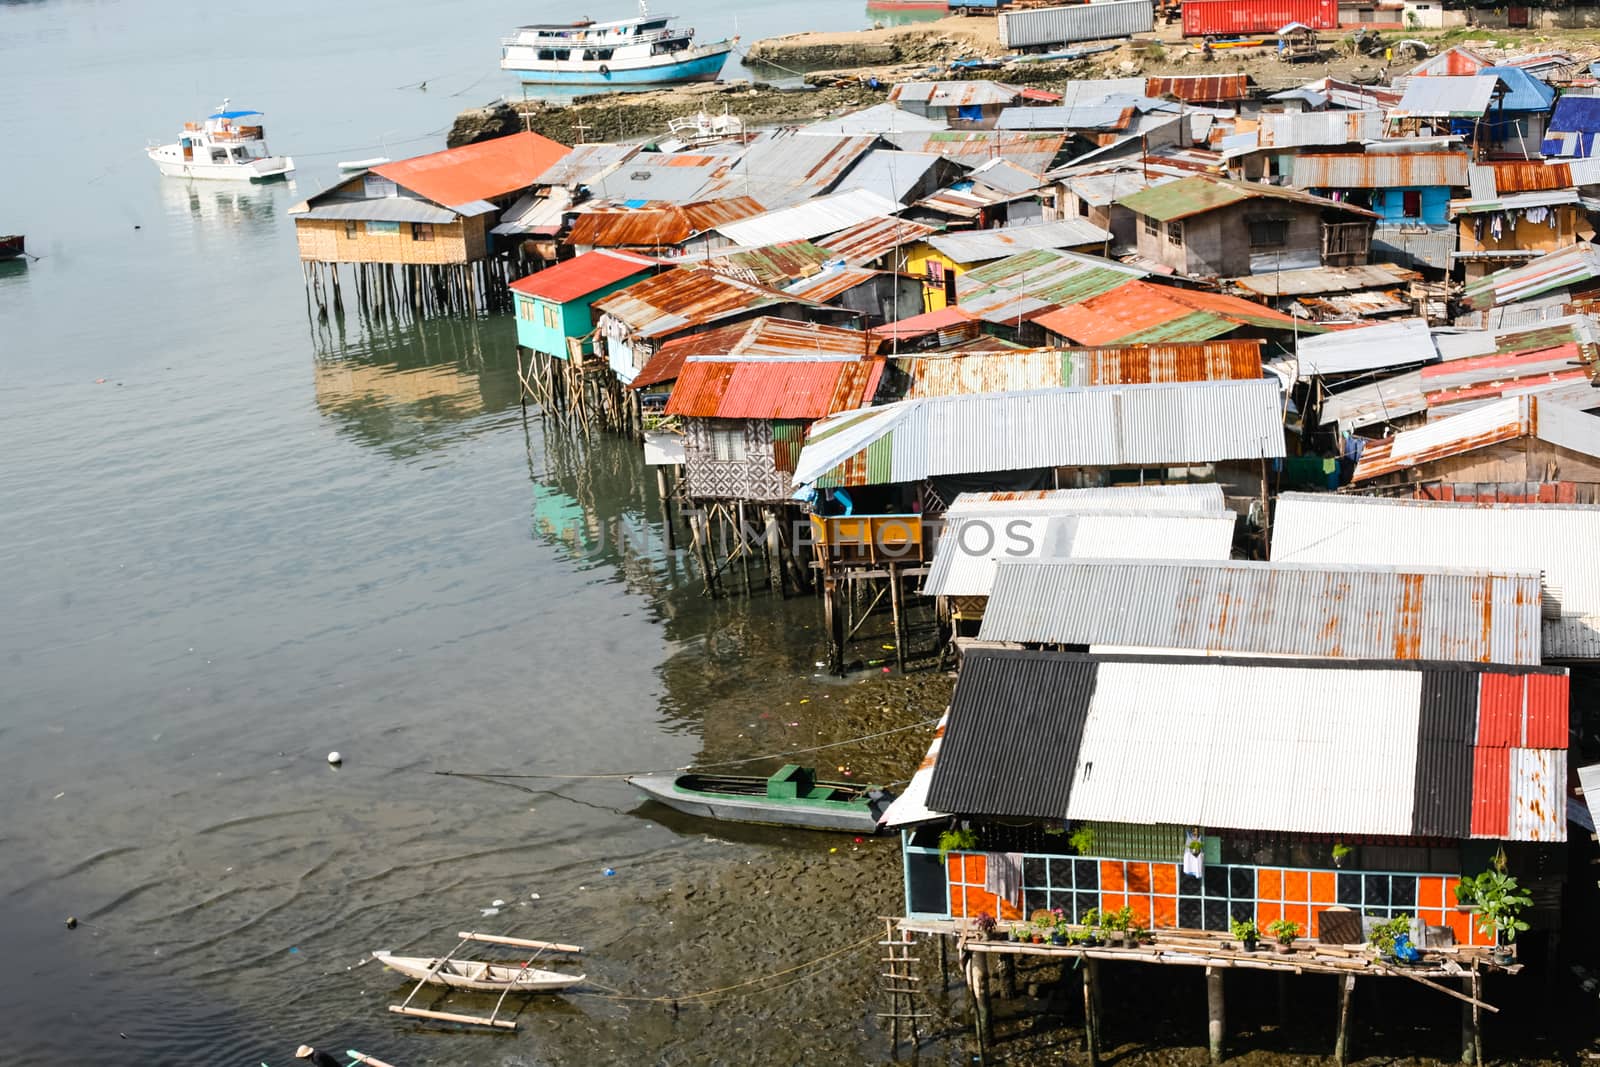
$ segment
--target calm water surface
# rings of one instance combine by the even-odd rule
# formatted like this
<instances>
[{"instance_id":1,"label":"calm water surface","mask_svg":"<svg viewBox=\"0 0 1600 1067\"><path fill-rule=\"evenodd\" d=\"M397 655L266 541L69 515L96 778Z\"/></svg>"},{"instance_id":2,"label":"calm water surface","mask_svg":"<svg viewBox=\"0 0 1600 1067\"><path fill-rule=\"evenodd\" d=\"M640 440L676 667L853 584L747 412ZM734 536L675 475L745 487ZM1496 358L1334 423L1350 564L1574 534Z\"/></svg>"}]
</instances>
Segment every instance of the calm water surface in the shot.
<instances>
[{"instance_id":1,"label":"calm water surface","mask_svg":"<svg viewBox=\"0 0 1600 1067\"><path fill-rule=\"evenodd\" d=\"M568 1006L570 1043L532 1027L508 1040L423 1031L382 1012L397 983L357 964L369 948L440 950L473 921L589 941L614 930L614 886L784 851L819 849L813 842L719 844L627 814L635 800L618 782L574 782L534 795L431 774L434 769L577 770L674 766L706 755L708 706L727 707L722 756L767 751L797 739L772 729L743 738L741 690L811 676L813 604L709 605L658 539L654 490L633 448L607 440L583 449L523 420L515 398L510 320L316 324L308 316L287 208L333 178L335 159L434 150L456 111L517 88L496 69L498 35L519 22L578 15L553 3L438 0L362 5L38 1L1 3L0 232L25 231L38 263L0 265L0 811L0 994L10 1006L0 1027L5 1063L281 1063L300 1039L363 1047L402 1063L592 1061L615 1011ZM270 144L300 163L295 186L241 187L160 179L140 150L223 100L264 110ZM746 37L866 24L860 2L739 4L737 31ZM736 31L728 5L688 0L673 7L709 39ZM673 1039L646 1036L618 1061L668 1059ZM597 964L612 982L662 977L624 959ZM626 5L591 5L594 18L627 15ZM479 918L500 897L508 914Z\"/></svg>"}]
</instances>

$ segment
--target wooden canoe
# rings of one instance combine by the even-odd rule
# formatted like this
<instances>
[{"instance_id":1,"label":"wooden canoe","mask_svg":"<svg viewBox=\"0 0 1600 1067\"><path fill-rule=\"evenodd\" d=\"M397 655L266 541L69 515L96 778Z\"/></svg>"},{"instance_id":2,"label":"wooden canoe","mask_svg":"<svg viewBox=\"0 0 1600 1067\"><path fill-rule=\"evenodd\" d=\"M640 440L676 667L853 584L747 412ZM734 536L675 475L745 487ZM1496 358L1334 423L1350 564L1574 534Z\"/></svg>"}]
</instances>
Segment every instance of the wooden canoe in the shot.
<instances>
[{"instance_id":1,"label":"wooden canoe","mask_svg":"<svg viewBox=\"0 0 1600 1067\"><path fill-rule=\"evenodd\" d=\"M870 834L878 832L878 820L895 797L888 790L854 784L812 781L810 769L789 765L770 777L722 776L690 773L634 776L626 780L655 800L687 814L721 820Z\"/></svg>"},{"instance_id":2,"label":"wooden canoe","mask_svg":"<svg viewBox=\"0 0 1600 1067\"><path fill-rule=\"evenodd\" d=\"M412 979L452 988L485 992L553 992L576 986L585 980L586 974L572 975L511 964L448 958L441 966L439 957L398 956L385 951L373 951L372 956L383 965Z\"/></svg>"}]
</instances>

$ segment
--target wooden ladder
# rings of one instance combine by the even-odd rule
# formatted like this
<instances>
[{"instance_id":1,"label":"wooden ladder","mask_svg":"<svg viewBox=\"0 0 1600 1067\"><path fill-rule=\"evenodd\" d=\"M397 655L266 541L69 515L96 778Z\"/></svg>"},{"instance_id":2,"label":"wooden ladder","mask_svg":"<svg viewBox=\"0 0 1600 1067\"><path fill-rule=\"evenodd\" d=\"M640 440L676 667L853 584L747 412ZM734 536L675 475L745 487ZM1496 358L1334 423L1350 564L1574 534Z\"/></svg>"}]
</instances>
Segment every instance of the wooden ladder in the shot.
<instances>
[{"instance_id":1,"label":"wooden ladder","mask_svg":"<svg viewBox=\"0 0 1600 1067\"><path fill-rule=\"evenodd\" d=\"M900 1040L902 1019L906 1021L909 1036L914 1046L920 1042L917 1020L931 1017L928 1012L918 1010L921 979L912 973L919 958L910 953L914 944L909 933L897 930L894 918L885 918L885 938L877 944L889 951L879 960L885 969L879 975L889 999L889 1011L876 1013L880 1019L890 1019L893 1048L897 1050Z\"/></svg>"}]
</instances>

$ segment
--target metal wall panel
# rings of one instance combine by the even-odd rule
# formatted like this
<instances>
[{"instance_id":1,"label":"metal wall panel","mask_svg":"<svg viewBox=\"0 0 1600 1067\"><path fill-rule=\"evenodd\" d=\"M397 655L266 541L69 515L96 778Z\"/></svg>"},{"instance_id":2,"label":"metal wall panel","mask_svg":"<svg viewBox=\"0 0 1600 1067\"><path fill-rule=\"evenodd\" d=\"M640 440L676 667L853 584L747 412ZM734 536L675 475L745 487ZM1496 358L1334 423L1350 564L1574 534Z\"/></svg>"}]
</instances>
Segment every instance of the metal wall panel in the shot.
<instances>
[{"instance_id":1,"label":"metal wall panel","mask_svg":"<svg viewBox=\"0 0 1600 1067\"><path fill-rule=\"evenodd\" d=\"M1493 747L1476 747L1473 753L1473 769L1471 837L1505 838L1509 834L1510 756L1512 749Z\"/></svg>"},{"instance_id":2,"label":"metal wall panel","mask_svg":"<svg viewBox=\"0 0 1600 1067\"><path fill-rule=\"evenodd\" d=\"M1566 840L1566 750L1518 748L1510 750L1510 835L1514 840L1559 842Z\"/></svg>"},{"instance_id":3,"label":"metal wall panel","mask_svg":"<svg viewBox=\"0 0 1600 1067\"><path fill-rule=\"evenodd\" d=\"M1566 749L1569 744L1569 707L1570 679L1568 675L1541 675L1526 676L1526 718L1523 743L1531 748Z\"/></svg>"},{"instance_id":4,"label":"metal wall panel","mask_svg":"<svg viewBox=\"0 0 1600 1067\"><path fill-rule=\"evenodd\" d=\"M997 17L999 39L1002 47L1021 48L1124 37L1153 30L1153 5L1150 0L1104 0L1099 2L1069 6L1000 12Z\"/></svg>"},{"instance_id":5,"label":"metal wall panel","mask_svg":"<svg viewBox=\"0 0 1600 1067\"><path fill-rule=\"evenodd\" d=\"M1486 673L1481 676L1477 735L1475 743L1480 747L1510 748L1523 744L1523 716L1525 681L1523 676Z\"/></svg>"},{"instance_id":6,"label":"metal wall panel","mask_svg":"<svg viewBox=\"0 0 1600 1067\"><path fill-rule=\"evenodd\" d=\"M1473 747L1479 679L1468 671L1426 671L1422 677L1417 742L1417 763L1414 783L1412 833L1421 836L1464 838L1470 834L1473 769Z\"/></svg>"}]
</instances>

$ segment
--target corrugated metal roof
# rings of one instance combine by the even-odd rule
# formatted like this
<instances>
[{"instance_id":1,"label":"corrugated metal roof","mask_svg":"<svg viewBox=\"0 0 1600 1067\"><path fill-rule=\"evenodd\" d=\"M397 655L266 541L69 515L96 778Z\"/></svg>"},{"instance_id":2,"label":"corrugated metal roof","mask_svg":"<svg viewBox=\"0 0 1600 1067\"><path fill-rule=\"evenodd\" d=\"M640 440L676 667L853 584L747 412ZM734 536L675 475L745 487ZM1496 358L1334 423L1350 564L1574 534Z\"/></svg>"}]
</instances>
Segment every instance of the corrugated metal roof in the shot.
<instances>
[{"instance_id":1,"label":"corrugated metal roof","mask_svg":"<svg viewBox=\"0 0 1600 1067\"><path fill-rule=\"evenodd\" d=\"M442 225L457 221L458 212L414 197L397 196L367 199L328 198L314 207L289 212L296 220L375 221L421 223Z\"/></svg>"},{"instance_id":2,"label":"corrugated metal roof","mask_svg":"<svg viewBox=\"0 0 1600 1067\"><path fill-rule=\"evenodd\" d=\"M1470 76L1491 65L1491 60L1465 45L1457 45L1421 61L1405 73L1407 77Z\"/></svg>"},{"instance_id":3,"label":"corrugated metal roof","mask_svg":"<svg viewBox=\"0 0 1600 1067\"><path fill-rule=\"evenodd\" d=\"M1054 306L1074 303L1113 289L1131 280L1147 277L1145 271L1105 259L1054 249L1033 249L986 265L957 276L958 304L986 321L1013 325L1020 317L1031 317Z\"/></svg>"},{"instance_id":4,"label":"corrugated metal roof","mask_svg":"<svg viewBox=\"0 0 1600 1067\"><path fill-rule=\"evenodd\" d=\"M1499 77L1491 76L1435 76L1416 78L1408 83L1400 103L1389 112L1392 119L1415 118L1479 118L1488 110L1501 83Z\"/></svg>"},{"instance_id":5,"label":"corrugated metal roof","mask_svg":"<svg viewBox=\"0 0 1600 1067\"><path fill-rule=\"evenodd\" d=\"M1368 218L1377 218L1374 212L1290 189L1266 185L1258 182L1243 182L1198 175L1129 194L1116 202L1137 213L1163 221L1180 220L1248 200L1269 199L1289 201Z\"/></svg>"},{"instance_id":6,"label":"corrugated metal roof","mask_svg":"<svg viewBox=\"0 0 1600 1067\"><path fill-rule=\"evenodd\" d=\"M1266 113L1259 116L1258 145L1260 149L1282 149L1315 146L1337 146L1357 144L1383 137L1387 118L1382 110L1355 110L1350 111Z\"/></svg>"},{"instance_id":7,"label":"corrugated metal roof","mask_svg":"<svg viewBox=\"0 0 1600 1067\"><path fill-rule=\"evenodd\" d=\"M652 261L625 253L596 249L511 282L510 289L521 294L563 304L655 267Z\"/></svg>"},{"instance_id":8,"label":"corrugated metal roof","mask_svg":"<svg viewBox=\"0 0 1600 1067\"><path fill-rule=\"evenodd\" d=\"M910 380L905 399L1076 385L1087 386L1261 378L1260 341L1250 340L1191 344L1184 343L1072 349L1032 349L962 353L950 352L919 353L898 358L897 363Z\"/></svg>"},{"instance_id":9,"label":"corrugated metal roof","mask_svg":"<svg viewBox=\"0 0 1600 1067\"><path fill-rule=\"evenodd\" d=\"M813 304L803 298L705 270L678 268L644 280L594 303L595 313L609 315L642 338L660 337L688 327L706 324L753 309L785 303Z\"/></svg>"},{"instance_id":10,"label":"corrugated metal roof","mask_svg":"<svg viewBox=\"0 0 1600 1067\"><path fill-rule=\"evenodd\" d=\"M885 149L873 149L862 157L839 184L839 190L869 189L898 204L907 204L921 189L930 188L938 181L931 175L945 174L954 169L945 157L930 153L922 153Z\"/></svg>"},{"instance_id":11,"label":"corrugated metal roof","mask_svg":"<svg viewBox=\"0 0 1600 1067\"><path fill-rule=\"evenodd\" d=\"M1295 159L1290 176L1291 184L1300 189L1318 188L1331 189L1422 187L1439 186L1464 187L1468 185L1468 156L1462 152L1409 152L1391 153L1302 154Z\"/></svg>"},{"instance_id":12,"label":"corrugated metal roof","mask_svg":"<svg viewBox=\"0 0 1600 1067\"><path fill-rule=\"evenodd\" d=\"M1108 173L1077 176L1062 179L1061 185L1083 201L1093 206L1105 207L1121 197L1149 187L1180 180L1174 176L1153 174L1147 176L1139 168Z\"/></svg>"},{"instance_id":13,"label":"corrugated metal roof","mask_svg":"<svg viewBox=\"0 0 1600 1067\"><path fill-rule=\"evenodd\" d=\"M1413 371L1328 395L1321 404L1322 424L1337 423L1340 431L1345 432L1370 425L1389 422L1406 415L1424 411L1427 405L1421 382L1420 371Z\"/></svg>"},{"instance_id":14,"label":"corrugated metal roof","mask_svg":"<svg viewBox=\"0 0 1600 1067\"><path fill-rule=\"evenodd\" d=\"M1592 821L1596 826L1600 826L1600 763L1576 768L1584 801Z\"/></svg>"},{"instance_id":15,"label":"corrugated metal roof","mask_svg":"<svg viewBox=\"0 0 1600 1067\"><path fill-rule=\"evenodd\" d=\"M729 248L703 254L691 253L687 258L712 270L775 288L794 280L816 274L825 262L838 258L834 252L807 241L794 241L752 248Z\"/></svg>"},{"instance_id":16,"label":"corrugated metal roof","mask_svg":"<svg viewBox=\"0 0 1600 1067\"><path fill-rule=\"evenodd\" d=\"M752 197L741 197L676 205L670 204L640 208L591 210L579 214L564 242L569 245L615 248L671 248L696 235L724 224L759 215L767 209Z\"/></svg>"},{"instance_id":17,"label":"corrugated metal roof","mask_svg":"<svg viewBox=\"0 0 1600 1067\"><path fill-rule=\"evenodd\" d=\"M922 337L954 327L976 322L976 318L957 305L950 305L945 308L912 316L872 328L870 332L880 337L906 339Z\"/></svg>"},{"instance_id":18,"label":"corrugated metal roof","mask_svg":"<svg viewBox=\"0 0 1600 1067\"><path fill-rule=\"evenodd\" d=\"M913 103L934 107L952 107L1011 104L1021 96L1022 88L988 80L961 80L957 81L921 81L897 83L890 90L887 100L898 105Z\"/></svg>"},{"instance_id":19,"label":"corrugated metal roof","mask_svg":"<svg viewBox=\"0 0 1600 1067\"><path fill-rule=\"evenodd\" d=\"M1507 87L1504 96L1494 104L1498 110L1524 112L1550 110L1555 98L1555 89L1518 66L1491 66L1480 69L1478 77L1495 76Z\"/></svg>"},{"instance_id":20,"label":"corrugated metal roof","mask_svg":"<svg viewBox=\"0 0 1600 1067\"><path fill-rule=\"evenodd\" d=\"M1127 514L1146 511L1207 513L1225 509L1225 498L1222 487L1215 483L1191 483L1130 485L1041 490L964 492L957 495L943 514L946 520L994 513L1031 511L1046 514L1067 514L1086 511L1111 511Z\"/></svg>"},{"instance_id":21,"label":"corrugated metal roof","mask_svg":"<svg viewBox=\"0 0 1600 1067\"><path fill-rule=\"evenodd\" d=\"M1244 100L1249 96L1249 77L1244 74L1218 74L1212 75L1177 77L1152 76L1147 79L1144 94L1151 97L1171 96L1189 103L1223 103Z\"/></svg>"},{"instance_id":22,"label":"corrugated metal roof","mask_svg":"<svg viewBox=\"0 0 1600 1067\"><path fill-rule=\"evenodd\" d=\"M901 109L890 103L882 103L841 115L822 119L800 128L797 132L804 135L841 136L885 133L893 131L941 131L947 128L944 121L925 117Z\"/></svg>"},{"instance_id":23,"label":"corrugated metal roof","mask_svg":"<svg viewBox=\"0 0 1600 1067\"><path fill-rule=\"evenodd\" d=\"M1459 566L1518 572L1542 572L1545 595L1567 622L1600 616L1600 563L1591 548L1600 536L1600 507L1580 505L1480 505L1325 494L1284 493L1279 499L1272 528L1272 558L1284 561L1332 563L1376 563L1430 566ZM1578 633L1547 620L1542 648L1547 659L1570 654L1565 650L1594 632L1586 620Z\"/></svg>"},{"instance_id":24,"label":"corrugated metal roof","mask_svg":"<svg viewBox=\"0 0 1600 1067\"><path fill-rule=\"evenodd\" d=\"M1427 321L1419 318L1393 320L1354 329L1335 331L1301 340L1298 351L1299 377L1348 373L1436 361L1438 357Z\"/></svg>"},{"instance_id":25,"label":"corrugated metal roof","mask_svg":"<svg viewBox=\"0 0 1600 1067\"><path fill-rule=\"evenodd\" d=\"M1487 171L1490 176L1491 193L1481 197L1474 185L1473 192L1474 198L1490 198L1494 196L1525 192L1548 191L1566 189L1573 185L1571 167L1566 163L1513 160L1515 161L1490 161L1476 165L1473 169Z\"/></svg>"},{"instance_id":26,"label":"corrugated metal roof","mask_svg":"<svg viewBox=\"0 0 1600 1067\"><path fill-rule=\"evenodd\" d=\"M589 185L628 161L642 150L639 144L599 143L574 145L569 153L537 176L532 185L566 186Z\"/></svg>"},{"instance_id":27,"label":"corrugated metal roof","mask_svg":"<svg viewBox=\"0 0 1600 1067\"><path fill-rule=\"evenodd\" d=\"M1119 286L1034 317L1043 329L1072 341L1090 345L1124 345L1151 343L1207 341L1244 327L1314 334L1325 328L1296 320L1285 314L1241 298L1138 281L1127 281Z\"/></svg>"},{"instance_id":28,"label":"corrugated metal roof","mask_svg":"<svg viewBox=\"0 0 1600 1067\"><path fill-rule=\"evenodd\" d=\"M1130 104L1110 103L1091 103L1060 106L1042 107L1035 106L1006 108L999 117L995 128L1002 130L1061 130L1116 131L1126 129L1132 122L1138 110Z\"/></svg>"},{"instance_id":29,"label":"corrugated metal roof","mask_svg":"<svg viewBox=\"0 0 1600 1067\"><path fill-rule=\"evenodd\" d=\"M885 134L885 138L900 148L911 151L932 152L952 157L969 166L986 159L1004 158L1032 173L1041 174L1051 166L1065 143L1067 134L1058 132L1024 131L948 131L944 132L893 132Z\"/></svg>"},{"instance_id":30,"label":"corrugated metal roof","mask_svg":"<svg viewBox=\"0 0 1600 1067\"><path fill-rule=\"evenodd\" d=\"M1367 445L1352 477L1353 482L1367 480L1523 437L1533 437L1587 456L1600 457L1600 417L1559 404L1549 403L1537 395L1507 396L1460 413L1431 421L1426 425Z\"/></svg>"},{"instance_id":31,"label":"corrugated metal roof","mask_svg":"<svg viewBox=\"0 0 1600 1067\"><path fill-rule=\"evenodd\" d=\"M994 159L980 165L968 173L968 179L997 192L1009 195L1023 194L1039 189L1043 183L1041 177L1005 159Z\"/></svg>"},{"instance_id":32,"label":"corrugated metal roof","mask_svg":"<svg viewBox=\"0 0 1600 1067\"><path fill-rule=\"evenodd\" d=\"M889 272L856 267L839 267L826 270L786 286L785 291L797 294L820 303L826 303L836 299L846 292Z\"/></svg>"},{"instance_id":33,"label":"corrugated metal roof","mask_svg":"<svg viewBox=\"0 0 1600 1067\"><path fill-rule=\"evenodd\" d=\"M472 201L489 200L528 188L541 175L570 152L570 148L532 132L522 132L503 137L372 167L371 171L414 193L445 206L461 205Z\"/></svg>"},{"instance_id":34,"label":"corrugated metal roof","mask_svg":"<svg viewBox=\"0 0 1600 1067\"><path fill-rule=\"evenodd\" d=\"M1588 370L1584 363L1595 358L1595 346L1591 338L1582 343L1572 340L1574 325L1563 325L1508 336L1500 344L1515 347L1513 351L1498 351L1490 355L1458 359L1424 368L1421 378L1429 407L1436 410L1576 382L1587 383ZM1511 337L1526 338L1521 342L1512 342Z\"/></svg>"},{"instance_id":35,"label":"corrugated metal roof","mask_svg":"<svg viewBox=\"0 0 1600 1067\"><path fill-rule=\"evenodd\" d=\"M1487 199L1452 200L1449 207L1451 218L1462 215L1504 211L1519 211L1535 207L1548 207L1577 204L1580 198L1576 189L1562 189L1558 190L1529 192L1497 196Z\"/></svg>"},{"instance_id":36,"label":"corrugated metal roof","mask_svg":"<svg viewBox=\"0 0 1600 1067\"><path fill-rule=\"evenodd\" d=\"M1004 258L1022 251L1039 248L1066 249L1105 243L1111 239L1110 232L1081 218L1072 217L1057 221L995 229L951 232L927 238L929 244L956 264L981 263Z\"/></svg>"},{"instance_id":37,"label":"corrugated metal roof","mask_svg":"<svg viewBox=\"0 0 1600 1067\"><path fill-rule=\"evenodd\" d=\"M517 236L540 235L554 237L565 227L565 215L572 209L572 196L566 188L558 186L541 190L538 194L526 194L501 213L499 223L490 231L496 235Z\"/></svg>"},{"instance_id":38,"label":"corrugated metal roof","mask_svg":"<svg viewBox=\"0 0 1600 1067\"><path fill-rule=\"evenodd\" d=\"M851 189L718 226L717 231L737 244L754 246L817 238L900 210L900 205L871 190Z\"/></svg>"},{"instance_id":39,"label":"corrugated metal roof","mask_svg":"<svg viewBox=\"0 0 1600 1067\"><path fill-rule=\"evenodd\" d=\"M869 358L867 336L859 332L774 318L763 318L752 321L730 352L686 356L666 407L666 414L708 418L809 420L869 403L884 365L882 360Z\"/></svg>"},{"instance_id":40,"label":"corrugated metal roof","mask_svg":"<svg viewBox=\"0 0 1600 1067\"><path fill-rule=\"evenodd\" d=\"M1279 388L1273 380L1254 380L1033 390L918 399L840 415L817 425L808 437L794 477L796 485L861 485L916 481L932 476L1064 466L1116 467L1203 464L1227 459L1272 458L1285 455Z\"/></svg>"},{"instance_id":41,"label":"corrugated metal roof","mask_svg":"<svg viewBox=\"0 0 1600 1067\"><path fill-rule=\"evenodd\" d=\"M797 204L833 191L851 167L878 142L874 135L837 136L821 135L802 135L792 129L780 129L765 133L747 146L737 161L707 182L698 195L702 198L735 195L751 195L774 208Z\"/></svg>"},{"instance_id":42,"label":"corrugated metal roof","mask_svg":"<svg viewBox=\"0 0 1600 1067\"><path fill-rule=\"evenodd\" d=\"M1162 558L1158 546L1155 557L1125 563L1122 551L1107 560L1000 560L979 634L981 640L1179 650L1199 652L1367 659L1439 660L1535 665L1540 662L1541 599L1538 573L1496 573L1428 567L1267 563L1232 560L1201 565Z\"/></svg>"},{"instance_id":43,"label":"corrugated metal roof","mask_svg":"<svg viewBox=\"0 0 1600 1067\"><path fill-rule=\"evenodd\" d=\"M946 519L922 591L931 596L990 596L1000 562L1022 559L1105 558L1146 559L1153 557L1215 561L1226 560L1231 552L1237 516L1233 511L1100 511L1075 508L1065 514L1046 512L1031 504L1011 510L992 508L978 514Z\"/></svg>"},{"instance_id":44,"label":"corrugated metal roof","mask_svg":"<svg viewBox=\"0 0 1600 1067\"><path fill-rule=\"evenodd\" d=\"M931 224L884 215L870 218L836 232L818 238L816 242L853 266L868 265L904 245L920 240L940 231L940 227Z\"/></svg>"},{"instance_id":45,"label":"corrugated metal roof","mask_svg":"<svg viewBox=\"0 0 1600 1067\"><path fill-rule=\"evenodd\" d=\"M1317 267L1260 274L1231 279L1229 285L1266 297L1291 296L1305 296L1352 292L1366 289L1394 287L1421 278L1417 273L1393 264L1372 264L1343 267Z\"/></svg>"},{"instance_id":46,"label":"corrugated metal roof","mask_svg":"<svg viewBox=\"0 0 1600 1067\"><path fill-rule=\"evenodd\" d=\"M1465 309L1482 311L1501 305L1527 300L1553 291L1589 283L1600 277L1600 248L1585 242L1565 247L1518 266L1506 268L1466 284L1460 298Z\"/></svg>"},{"instance_id":47,"label":"corrugated metal roof","mask_svg":"<svg viewBox=\"0 0 1600 1067\"><path fill-rule=\"evenodd\" d=\"M682 204L715 198L715 194L706 194L701 191L714 176L726 170L730 163L723 157L707 154L640 152L625 164L596 177L587 185L596 202L620 205L636 201L655 202L661 204Z\"/></svg>"},{"instance_id":48,"label":"corrugated metal roof","mask_svg":"<svg viewBox=\"0 0 1600 1067\"><path fill-rule=\"evenodd\" d=\"M1564 750L1478 747L1466 735L1477 702L1474 681L1490 672L1566 679L1564 671L1449 664L1126 657L977 648L968 652L932 765L920 819L942 814L1179 825L1321 834L1373 834L1402 837L1477 835L1516 840L1561 840L1565 820L1511 816L1514 795L1537 801L1546 782L1564 769ZM1451 751L1475 759L1470 790L1461 787L1462 774L1444 775ZM1483 757L1499 754L1504 776L1499 782L1485 781ZM1499 825L1482 813L1498 805Z\"/></svg>"}]
</instances>

